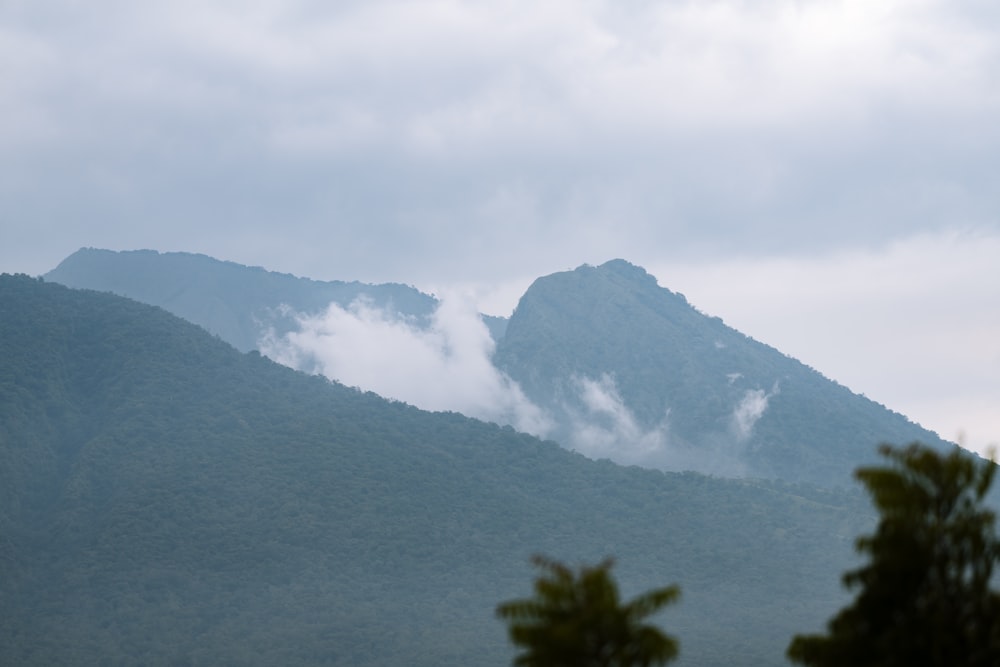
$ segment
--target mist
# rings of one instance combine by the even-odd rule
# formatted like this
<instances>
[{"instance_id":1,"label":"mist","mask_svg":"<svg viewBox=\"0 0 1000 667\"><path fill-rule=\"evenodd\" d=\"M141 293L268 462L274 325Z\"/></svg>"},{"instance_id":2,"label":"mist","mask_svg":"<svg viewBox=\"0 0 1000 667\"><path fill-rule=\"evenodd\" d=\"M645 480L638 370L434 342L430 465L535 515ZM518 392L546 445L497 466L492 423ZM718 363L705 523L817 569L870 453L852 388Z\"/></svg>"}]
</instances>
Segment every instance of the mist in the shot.
<instances>
[{"instance_id":1,"label":"mist","mask_svg":"<svg viewBox=\"0 0 1000 667\"><path fill-rule=\"evenodd\" d=\"M588 457L596 459L607 458L623 464L659 467L669 458L667 454L669 439L669 411L660 423L648 428L641 426L635 416L622 399L613 376L606 373L596 379L583 376L575 376L570 380L571 392L579 401L580 408L564 403L563 407L569 418L569 441L572 447Z\"/></svg>"},{"instance_id":2,"label":"mist","mask_svg":"<svg viewBox=\"0 0 1000 667\"><path fill-rule=\"evenodd\" d=\"M770 398L780 392L776 383L770 392L758 388L746 390L740 402L735 406L732 416L732 427L737 441L744 442L751 437L755 425L763 415L767 408Z\"/></svg>"},{"instance_id":3,"label":"mist","mask_svg":"<svg viewBox=\"0 0 1000 667\"><path fill-rule=\"evenodd\" d=\"M293 323L294 330L279 334L273 327L261 337L259 351L279 363L430 411L449 411L503 425L543 438L551 438L589 458L672 471L693 471L711 475L741 476L747 473L746 450L757 424L780 389L747 388L732 406L727 428L684 438L671 428L671 411L668 405L658 421L640 419L623 398L613 372L594 377L578 374L563 379L556 397L536 405L513 379L493 365L494 342L468 291L445 292L428 321L399 314L389 305L379 305L363 296L345 307L333 302L319 313L300 313L283 306L280 320ZM740 376L735 374L727 378L731 384Z\"/></svg>"},{"instance_id":4,"label":"mist","mask_svg":"<svg viewBox=\"0 0 1000 667\"><path fill-rule=\"evenodd\" d=\"M668 406L659 420L654 423L643 423L623 399L614 374L604 373L595 379L581 374L572 376L564 390L565 397L556 408L557 436L565 440L567 446L593 459L609 459L623 465L635 465L676 472L693 471L711 475L738 477L746 474L747 468L744 456L755 425L767 410L769 400L778 393L777 385L769 392L762 389L748 389L733 407L728 430L704 433L693 439L684 438L671 427L671 410Z\"/></svg>"},{"instance_id":5,"label":"mist","mask_svg":"<svg viewBox=\"0 0 1000 667\"><path fill-rule=\"evenodd\" d=\"M456 294L442 297L427 326L361 298L345 308L333 302L319 314L307 314L284 311L296 322L297 330L280 335L271 330L260 341L260 352L282 364L308 372L321 374L332 380L430 411L453 411L484 420L512 426L517 429L544 438L552 428L550 417L527 398L516 383L493 366L491 359L494 343L486 326L470 300Z\"/></svg>"},{"instance_id":6,"label":"mist","mask_svg":"<svg viewBox=\"0 0 1000 667\"><path fill-rule=\"evenodd\" d=\"M425 324L361 297L346 307L333 303L318 314L297 313L285 307L280 315L294 322L295 330L279 335L272 327L260 340L259 351L279 363L431 411L453 411L471 417L502 424L539 437L555 437L565 446L593 459L607 458L622 464L672 469L695 469L697 454L670 447L668 413L660 424L643 426L621 397L613 375L605 374L596 379L583 376L570 377L563 401L546 409L530 401L516 382L493 365L494 342L469 296L455 291L442 297L429 322Z\"/></svg>"}]
</instances>

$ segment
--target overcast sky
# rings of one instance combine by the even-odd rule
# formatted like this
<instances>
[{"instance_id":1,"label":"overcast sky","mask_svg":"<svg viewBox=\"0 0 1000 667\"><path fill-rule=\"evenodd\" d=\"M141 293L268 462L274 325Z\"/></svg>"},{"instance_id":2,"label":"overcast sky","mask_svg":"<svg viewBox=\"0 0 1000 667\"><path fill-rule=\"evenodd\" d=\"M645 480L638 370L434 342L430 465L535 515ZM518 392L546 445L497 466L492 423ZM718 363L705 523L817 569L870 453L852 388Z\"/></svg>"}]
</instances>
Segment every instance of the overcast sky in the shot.
<instances>
[{"instance_id":1,"label":"overcast sky","mask_svg":"<svg viewBox=\"0 0 1000 667\"><path fill-rule=\"evenodd\" d=\"M978 450L1000 439L1000 4L986 0L826 0L398 2L7 0L0 4L0 270L41 274L81 246L192 251L314 278L405 282L429 291L464 290L489 311L506 315L533 277L620 256L647 268L664 286L685 293L692 304L952 439L961 431Z\"/></svg>"}]
</instances>

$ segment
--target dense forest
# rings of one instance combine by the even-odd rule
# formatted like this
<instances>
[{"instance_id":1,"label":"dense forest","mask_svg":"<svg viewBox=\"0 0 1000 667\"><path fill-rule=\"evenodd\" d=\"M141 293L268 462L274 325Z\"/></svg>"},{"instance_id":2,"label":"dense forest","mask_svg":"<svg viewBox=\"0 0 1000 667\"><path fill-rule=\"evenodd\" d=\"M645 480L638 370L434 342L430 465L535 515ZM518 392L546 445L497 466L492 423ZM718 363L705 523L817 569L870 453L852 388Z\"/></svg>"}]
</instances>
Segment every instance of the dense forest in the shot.
<instances>
[{"instance_id":1,"label":"dense forest","mask_svg":"<svg viewBox=\"0 0 1000 667\"><path fill-rule=\"evenodd\" d=\"M2 276L0 288L0 663L23 665L503 665L512 655L494 611L497 602L522 594L534 552L576 563L613 556L625 594L676 582L684 594L663 619L683 643L678 665L781 665L791 635L817 628L845 599L836 576L853 562L852 541L874 521L867 501L843 479L844 491L773 481L716 479L692 473L667 473L594 461L532 437L449 413L428 413L279 366L256 354L245 354L166 311L107 294L72 289L23 276Z\"/></svg>"}]
</instances>

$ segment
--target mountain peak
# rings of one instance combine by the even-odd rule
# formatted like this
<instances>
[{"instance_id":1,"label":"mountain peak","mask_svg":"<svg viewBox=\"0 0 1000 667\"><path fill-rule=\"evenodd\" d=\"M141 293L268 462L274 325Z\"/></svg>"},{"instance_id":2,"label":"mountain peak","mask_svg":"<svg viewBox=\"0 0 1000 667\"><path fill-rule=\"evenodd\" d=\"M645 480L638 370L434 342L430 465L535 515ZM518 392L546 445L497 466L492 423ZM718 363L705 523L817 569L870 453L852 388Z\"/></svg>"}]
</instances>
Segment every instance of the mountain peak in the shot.
<instances>
[{"instance_id":1,"label":"mountain peak","mask_svg":"<svg viewBox=\"0 0 1000 667\"><path fill-rule=\"evenodd\" d=\"M834 480L850 480L850 469L871 459L878 441L941 443L937 436L833 382L808 367L698 311L683 296L661 287L652 275L625 260L615 259L597 267L587 266L537 279L523 296L494 352L495 364L522 388L526 396L553 416L554 426L548 436L594 458L607 457L622 463L729 476L775 477L822 484Z\"/></svg>"},{"instance_id":2,"label":"mountain peak","mask_svg":"<svg viewBox=\"0 0 1000 667\"><path fill-rule=\"evenodd\" d=\"M618 258L607 261L595 269L625 279L638 289L655 291L660 297L670 295L676 301L684 305L689 305L684 295L660 286L656 277L647 272L643 267L633 264L623 259Z\"/></svg>"},{"instance_id":3,"label":"mountain peak","mask_svg":"<svg viewBox=\"0 0 1000 667\"><path fill-rule=\"evenodd\" d=\"M655 278L639 266L620 258L616 258L608 261L596 268L600 269L610 271L622 276L629 277L645 281L651 280L655 282Z\"/></svg>"},{"instance_id":4,"label":"mountain peak","mask_svg":"<svg viewBox=\"0 0 1000 667\"><path fill-rule=\"evenodd\" d=\"M573 270L554 273L536 279L523 296L515 312L515 319L518 311L532 310L541 303L563 310L572 303L589 312L609 304L620 309L637 300L649 306L679 314L693 309L682 294L661 287L655 277L639 266L619 258L610 260L598 266L584 264Z\"/></svg>"},{"instance_id":5,"label":"mountain peak","mask_svg":"<svg viewBox=\"0 0 1000 667\"><path fill-rule=\"evenodd\" d=\"M597 266L586 264L581 265L571 273L579 275L591 273L598 275L617 276L639 284L648 286L657 284L656 278L641 267L620 258L615 258Z\"/></svg>"}]
</instances>

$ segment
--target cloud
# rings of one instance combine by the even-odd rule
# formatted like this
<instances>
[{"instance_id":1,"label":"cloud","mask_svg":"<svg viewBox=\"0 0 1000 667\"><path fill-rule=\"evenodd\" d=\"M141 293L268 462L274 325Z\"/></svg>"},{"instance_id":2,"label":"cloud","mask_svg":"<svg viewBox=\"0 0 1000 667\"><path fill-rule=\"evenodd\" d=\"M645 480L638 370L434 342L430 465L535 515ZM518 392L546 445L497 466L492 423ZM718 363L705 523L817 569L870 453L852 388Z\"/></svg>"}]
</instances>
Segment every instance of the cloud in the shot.
<instances>
[{"instance_id":1,"label":"cloud","mask_svg":"<svg viewBox=\"0 0 1000 667\"><path fill-rule=\"evenodd\" d=\"M768 406L769 399L779 391L776 384L771 392L766 392L762 389L754 389L746 390L743 397L735 407L732 414L732 424L736 440L741 443L747 441L752 434L753 428L757 422L763 415ZM726 378L731 378L730 385L737 374L731 374Z\"/></svg>"},{"instance_id":2,"label":"cloud","mask_svg":"<svg viewBox=\"0 0 1000 667\"><path fill-rule=\"evenodd\" d=\"M733 411L733 434L708 434L696 444L681 441L670 434L669 410L658 424L642 425L622 398L612 375L604 374L596 379L578 375L569 379L569 396L550 413L529 401L516 383L492 366L493 341L471 303L458 294L442 299L428 327L424 327L389 310L378 308L362 297L345 309L334 303L317 316L284 312L297 323L297 330L278 336L272 331L260 341L260 352L281 363L429 410L454 412L511 426L533 435L557 437L563 445L593 459L610 459L618 463L681 471L692 470L709 474L736 475L744 473L740 446L766 408L771 393L749 390Z\"/></svg>"},{"instance_id":3,"label":"cloud","mask_svg":"<svg viewBox=\"0 0 1000 667\"><path fill-rule=\"evenodd\" d=\"M528 400L514 382L494 368L490 360L493 342L486 327L470 303L458 297L444 297L426 328L391 311L378 308L363 299L356 300L347 309L331 303L324 313L316 315L290 314L297 321L298 329L281 336L270 333L260 343L261 352L283 364L306 371L320 373L331 379L429 410L461 412L466 415L513 426L519 430L544 437L551 427L547 415Z\"/></svg>"},{"instance_id":4,"label":"cloud","mask_svg":"<svg viewBox=\"0 0 1000 667\"><path fill-rule=\"evenodd\" d=\"M571 387L583 410L568 405L563 405L569 417L569 433L567 446L591 458L598 459L607 458L626 465L651 465L655 467L663 466L668 443L669 426L667 414L660 424L648 429L640 426L634 415L621 398L615 380L611 375L605 374L595 380L584 376L576 376L570 379Z\"/></svg>"},{"instance_id":5,"label":"cloud","mask_svg":"<svg viewBox=\"0 0 1000 667\"><path fill-rule=\"evenodd\" d=\"M573 376L569 382L569 396L555 412L556 434L564 438L564 445L594 459L609 459L623 465L637 465L671 471L695 471L705 474L738 477L746 474L745 443L751 434L753 426L766 410L768 400L777 390L767 393L761 390L749 390L734 408L731 432L704 432L691 442L681 438L671 430L669 408L659 422L652 424L641 423L622 398L613 375L606 373L595 379L584 376Z\"/></svg>"},{"instance_id":6,"label":"cloud","mask_svg":"<svg viewBox=\"0 0 1000 667\"><path fill-rule=\"evenodd\" d=\"M297 323L297 329L280 336L271 331L260 343L260 351L277 362L429 410L459 412L465 415L512 426L527 433L558 438L564 446L594 459L610 459L623 465L638 465L676 471L693 470L709 474L740 475L746 467L739 461L740 447L765 409L771 394L749 391L733 412L734 434L708 434L696 446L671 436L668 411L658 424L642 425L622 399L613 376L605 373L599 377L573 376L568 383L568 399L547 412L527 399L517 384L492 365L493 341L468 298L453 293L442 299L428 327L360 298L346 308L332 303L324 312L314 315L283 312Z\"/></svg>"},{"instance_id":7,"label":"cloud","mask_svg":"<svg viewBox=\"0 0 1000 667\"><path fill-rule=\"evenodd\" d=\"M981 3L943 0L702 2L465 2L458 0L350 3L262 0L247 6L221 0L129 3L100 0L90 3L14 3L0 11L0 103L6 121L0 131L0 211L14 238L56 244L40 274L81 245L190 250L315 277L427 282L492 280L543 273L619 255L647 265L656 259L850 245L968 221L996 225L992 161L1000 145L996 19ZM39 251L7 243L5 264L40 263Z\"/></svg>"}]
</instances>

